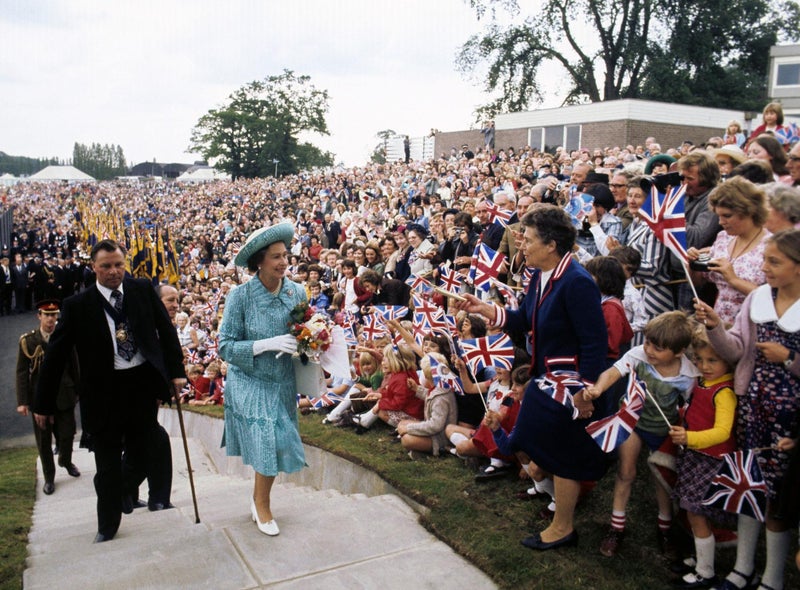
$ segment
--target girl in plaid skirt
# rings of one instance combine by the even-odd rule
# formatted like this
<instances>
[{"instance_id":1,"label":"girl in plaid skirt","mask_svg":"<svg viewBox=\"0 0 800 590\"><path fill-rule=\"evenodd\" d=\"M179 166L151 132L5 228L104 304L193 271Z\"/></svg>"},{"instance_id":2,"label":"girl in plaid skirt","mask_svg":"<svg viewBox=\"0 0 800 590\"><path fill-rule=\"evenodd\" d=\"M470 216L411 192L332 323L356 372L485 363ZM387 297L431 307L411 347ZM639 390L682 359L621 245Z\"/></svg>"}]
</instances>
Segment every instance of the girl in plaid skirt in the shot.
<instances>
[{"instance_id":1,"label":"girl in plaid skirt","mask_svg":"<svg viewBox=\"0 0 800 590\"><path fill-rule=\"evenodd\" d=\"M718 583L714 568L715 539L708 519L720 520L721 510L702 505L707 490L722 463L721 455L735 451L735 444L732 431L737 400L733 388L732 367L717 354L708 340L705 328L701 326L695 331L692 343L695 363L702 375L693 389L689 405L684 416L685 426L672 426L670 433L673 443L686 447L678 460L678 478L673 494L686 511L694 539L696 558L695 570L688 573L678 582L678 588L707 588Z\"/></svg>"}]
</instances>

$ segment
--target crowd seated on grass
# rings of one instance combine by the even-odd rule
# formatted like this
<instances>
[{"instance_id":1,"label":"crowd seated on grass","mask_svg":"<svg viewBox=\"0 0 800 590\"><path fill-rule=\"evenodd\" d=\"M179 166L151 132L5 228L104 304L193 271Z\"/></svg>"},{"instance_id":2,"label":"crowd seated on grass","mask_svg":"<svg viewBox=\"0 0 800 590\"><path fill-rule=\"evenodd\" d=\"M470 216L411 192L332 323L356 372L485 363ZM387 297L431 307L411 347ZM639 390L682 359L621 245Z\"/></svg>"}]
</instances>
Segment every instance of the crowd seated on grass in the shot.
<instances>
[{"instance_id":1,"label":"crowd seated on grass","mask_svg":"<svg viewBox=\"0 0 800 590\"><path fill-rule=\"evenodd\" d=\"M479 459L478 480L537 473L526 494L554 497L553 484L524 454L508 455L499 451L483 414L492 411L490 423L510 435L529 379L530 340L517 337L511 366L473 368L464 363L459 343L501 333L500 323L464 311L451 293L477 295L482 302L513 311L543 291L526 294L532 260L526 260L522 217L541 207L558 207L570 210L577 238L573 256L576 263L603 257L589 268L621 267L613 291L603 295L616 312L609 327L634 337L609 343L608 367L630 347L648 343L644 324L678 308L692 313L695 294L685 279L689 273L642 216L652 190L682 188L685 207L686 245L698 296L731 324L746 297L768 280L760 268L771 231L793 230L800 219L800 143L784 145L773 135L751 138L746 149L735 124L703 147L687 142L669 149L650 138L644 144L546 153L530 148L452 150L431 161L372 163L274 178L221 181L198 185L145 181L135 185L112 182L72 185L24 183L0 189L3 203L13 210L13 233L0 258L21 255L31 278L22 308L39 299L65 297L94 281L86 257L88 235L109 236L129 244L146 235L155 242L161 234L174 253L181 300L176 320L190 382L181 398L194 405L224 404L225 365L217 355L216 335L228 293L252 277L232 260L251 231L289 219L297 228L286 278L304 285L312 305L352 331L350 350L352 380L331 382L325 400L298 397L298 405L332 426L350 426L356 435L382 420L414 459L427 454ZM508 258L493 270L489 288L473 284L476 267L496 250ZM426 305L449 317L447 326L431 327L414 315ZM403 306L402 315L377 323L375 306ZM787 421L786 438L797 436L797 395L789 402L795 417ZM445 373L460 378L463 393L456 393L437 380ZM755 183L736 171L750 164L764 172ZM727 578L727 588L739 588L750 571ZM661 531L670 529L669 515L658 514ZM790 525L797 525L796 511L782 515ZM537 550L559 546L538 539ZM721 175L718 163L737 165Z\"/></svg>"}]
</instances>

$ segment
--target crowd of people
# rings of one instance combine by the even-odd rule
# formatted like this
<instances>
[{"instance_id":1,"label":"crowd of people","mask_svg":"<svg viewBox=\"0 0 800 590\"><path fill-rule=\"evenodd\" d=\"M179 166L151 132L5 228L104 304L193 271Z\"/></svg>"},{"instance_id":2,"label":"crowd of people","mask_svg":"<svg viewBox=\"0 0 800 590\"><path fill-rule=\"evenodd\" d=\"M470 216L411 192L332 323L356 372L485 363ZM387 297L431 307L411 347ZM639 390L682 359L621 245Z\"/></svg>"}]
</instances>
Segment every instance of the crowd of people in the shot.
<instances>
[{"instance_id":1,"label":"crowd of people","mask_svg":"<svg viewBox=\"0 0 800 590\"><path fill-rule=\"evenodd\" d=\"M318 412L327 424L367 429L380 420L387 423L413 458L422 453L480 457L486 462L476 476L480 480L518 472L532 481L526 494L550 498L551 525L522 542L536 551L578 544L573 518L576 502L618 460L610 525L599 551L610 558L621 550L626 524L625 514L640 452L646 445L653 463L677 473L677 481L655 478L658 544L680 572L679 587L783 588L784 565L797 523L797 460L793 450L799 427L800 325L800 143L785 143L781 105L771 104L764 109L764 129L746 139L737 121L700 147L688 142L666 150L652 136L642 145L544 153L530 147L494 149L493 145L447 153L429 162L396 162L262 179L244 179L197 185L158 182L63 185L25 183L2 189L3 202L14 210L14 234L0 256L4 276L0 312L25 314L38 300L63 299L95 281L87 260L79 210L115 214L129 231L168 230L179 262L179 309L174 318L190 384L180 394L187 403L226 405L226 431L248 438L225 397L229 364L238 364L237 334L244 333L249 301L242 288L255 277L282 290L276 267L292 285L285 297L301 296L351 332L351 379L330 378L325 396L295 399L302 412ZM747 514L734 518L739 540L735 569L723 579L714 570L714 534L732 518L701 503L722 456L737 449L754 451L766 483L767 561L758 583L754 556L762 523ZM605 452L589 433L593 424L625 409L627 376L646 382L648 394L635 429L613 452ZM650 191L682 190L689 266L684 266L646 219L654 214ZM472 369L454 353L457 342L508 333L516 347L512 366ZM294 232L280 235L289 260L266 267L235 262L248 237L258 229L289 223ZM575 371L582 381L567 408L546 391L543 378ZM691 557L674 553L673 506L686 510L695 548ZM483 246L503 256L488 289L470 283ZM256 481L252 518L277 534L268 503L270 481ZM453 317L451 328L426 330L412 319L422 301ZM237 380L255 366L277 366L275 342L248 359ZM375 306L401 306L408 309L375 331ZM455 394L440 377L448 371L461 379L463 394ZM461 288L426 290L448 279ZM273 333L269 317L262 317L264 335ZM252 360L266 351L271 362Z\"/></svg>"}]
</instances>

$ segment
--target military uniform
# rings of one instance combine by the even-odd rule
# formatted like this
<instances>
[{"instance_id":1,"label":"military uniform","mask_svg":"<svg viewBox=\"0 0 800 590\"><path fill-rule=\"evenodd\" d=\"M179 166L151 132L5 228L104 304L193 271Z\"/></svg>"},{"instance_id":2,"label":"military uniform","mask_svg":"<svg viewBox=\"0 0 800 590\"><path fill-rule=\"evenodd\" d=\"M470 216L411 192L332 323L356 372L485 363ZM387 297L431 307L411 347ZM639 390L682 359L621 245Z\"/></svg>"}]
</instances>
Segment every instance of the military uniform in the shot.
<instances>
[{"instance_id":1,"label":"military uniform","mask_svg":"<svg viewBox=\"0 0 800 590\"><path fill-rule=\"evenodd\" d=\"M41 461L45 482L51 484L51 491L55 475L55 466L52 447L52 440L54 436L59 450L58 465L69 469L74 469L72 462L72 449L74 435L76 431L75 408L78 399L76 385L78 379L76 362L70 362L67 366L62 377L56 403L57 410L54 415L54 422L42 431L33 420L35 438ZM41 365L47 345L47 341L39 328L24 334L20 337L16 374L17 406L30 406L33 400Z\"/></svg>"}]
</instances>

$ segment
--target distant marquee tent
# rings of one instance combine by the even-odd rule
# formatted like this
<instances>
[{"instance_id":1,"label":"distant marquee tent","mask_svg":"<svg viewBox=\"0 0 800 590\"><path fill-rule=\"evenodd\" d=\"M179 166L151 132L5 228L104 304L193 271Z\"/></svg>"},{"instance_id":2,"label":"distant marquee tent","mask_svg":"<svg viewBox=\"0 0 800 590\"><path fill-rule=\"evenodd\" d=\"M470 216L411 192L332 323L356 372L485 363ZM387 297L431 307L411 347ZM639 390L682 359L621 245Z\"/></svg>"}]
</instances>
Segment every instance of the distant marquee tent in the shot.
<instances>
[{"instance_id":1,"label":"distant marquee tent","mask_svg":"<svg viewBox=\"0 0 800 590\"><path fill-rule=\"evenodd\" d=\"M97 180L73 166L61 166L51 165L25 179L32 182L91 182Z\"/></svg>"},{"instance_id":2,"label":"distant marquee tent","mask_svg":"<svg viewBox=\"0 0 800 590\"><path fill-rule=\"evenodd\" d=\"M191 183L208 182L216 180L231 180L231 175L207 166L193 166L176 178L176 182L184 182Z\"/></svg>"}]
</instances>

